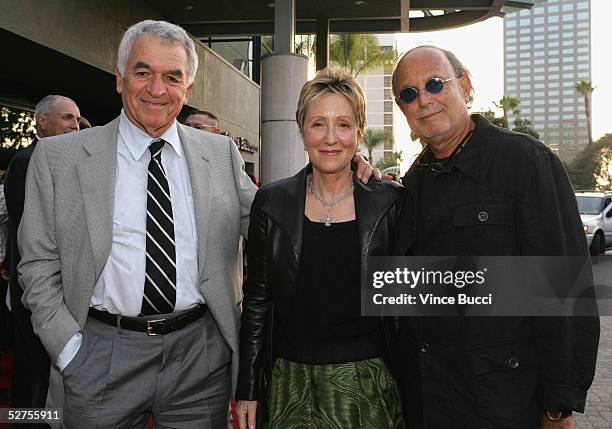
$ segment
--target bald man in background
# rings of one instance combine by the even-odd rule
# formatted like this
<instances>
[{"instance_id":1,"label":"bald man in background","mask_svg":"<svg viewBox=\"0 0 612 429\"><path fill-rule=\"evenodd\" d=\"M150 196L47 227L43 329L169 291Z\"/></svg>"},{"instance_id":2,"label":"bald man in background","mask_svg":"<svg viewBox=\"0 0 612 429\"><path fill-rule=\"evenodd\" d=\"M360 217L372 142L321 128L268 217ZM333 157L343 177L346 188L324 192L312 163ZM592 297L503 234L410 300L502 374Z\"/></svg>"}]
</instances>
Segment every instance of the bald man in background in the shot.
<instances>
[{"instance_id":1,"label":"bald man in background","mask_svg":"<svg viewBox=\"0 0 612 429\"><path fill-rule=\"evenodd\" d=\"M25 194L25 183L28 166L35 148L40 140L44 145L44 138L72 132L79 130L80 110L71 98L59 95L48 95L39 101L35 109L36 137L32 144L17 153L8 168L4 188L9 220L9 244L7 257L10 276L9 282L11 311L14 319L15 339L15 348L11 392L11 407L16 408L44 408L47 394L50 363L49 358L38 337L34 334L30 318L31 314L21 303L22 290L18 282L17 265L20 259L17 243L17 231L23 213Z\"/></svg>"}]
</instances>

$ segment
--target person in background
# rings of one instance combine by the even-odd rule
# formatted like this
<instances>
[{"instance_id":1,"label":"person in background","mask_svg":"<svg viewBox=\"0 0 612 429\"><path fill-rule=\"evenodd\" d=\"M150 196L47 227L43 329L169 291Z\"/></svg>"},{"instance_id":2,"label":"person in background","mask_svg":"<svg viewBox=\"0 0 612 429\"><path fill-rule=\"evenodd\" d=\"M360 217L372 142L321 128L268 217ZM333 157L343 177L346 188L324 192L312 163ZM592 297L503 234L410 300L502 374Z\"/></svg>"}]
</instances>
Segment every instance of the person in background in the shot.
<instances>
[{"instance_id":1,"label":"person in background","mask_svg":"<svg viewBox=\"0 0 612 429\"><path fill-rule=\"evenodd\" d=\"M204 131L209 132L216 134L220 134L219 121L217 117L212 113L207 111L201 110L195 110L190 112L184 122L185 125Z\"/></svg>"},{"instance_id":2,"label":"person in background","mask_svg":"<svg viewBox=\"0 0 612 429\"><path fill-rule=\"evenodd\" d=\"M9 283L11 310L14 322L15 334L15 349L11 396L11 406L17 408L44 408L47 395L50 363L49 358L37 335L33 331L30 313L21 302L23 292L19 282L20 278L17 268L20 258L17 236L24 209L26 190L26 177L34 150L40 143L44 144L49 137L72 133L79 130L80 111L75 102L70 98L60 95L48 95L40 100L35 108L36 138L29 146L16 153L7 170L4 187L4 191L8 213L9 242L8 255L10 279ZM50 233L49 229L40 232Z\"/></svg>"}]
</instances>

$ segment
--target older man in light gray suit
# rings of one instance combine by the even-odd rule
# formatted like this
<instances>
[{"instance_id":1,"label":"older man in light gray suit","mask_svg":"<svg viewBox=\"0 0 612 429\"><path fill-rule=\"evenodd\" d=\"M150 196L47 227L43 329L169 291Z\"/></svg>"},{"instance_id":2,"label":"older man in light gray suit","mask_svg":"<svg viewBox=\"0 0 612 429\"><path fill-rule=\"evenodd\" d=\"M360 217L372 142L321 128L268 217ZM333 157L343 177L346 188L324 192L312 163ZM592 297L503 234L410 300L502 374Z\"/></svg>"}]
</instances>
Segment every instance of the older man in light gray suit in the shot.
<instances>
[{"instance_id":1,"label":"older man in light gray suit","mask_svg":"<svg viewBox=\"0 0 612 429\"><path fill-rule=\"evenodd\" d=\"M126 30L119 48L116 85L123 102L122 114L108 125L42 140L34 153L28 173L25 209L19 235L22 258L18 268L24 292L23 302L32 312L32 324L53 361L48 406L63 407L65 428L144 428L147 416L152 414L156 427L191 428L225 428L230 390L236 375L237 339L240 299L237 286L238 236L246 234L250 207L256 188L244 172L242 160L233 140L180 125L175 120L191 90L198 63L193 41L180 27L161 21L143 21Z\"/></svg>"}]
</instances>

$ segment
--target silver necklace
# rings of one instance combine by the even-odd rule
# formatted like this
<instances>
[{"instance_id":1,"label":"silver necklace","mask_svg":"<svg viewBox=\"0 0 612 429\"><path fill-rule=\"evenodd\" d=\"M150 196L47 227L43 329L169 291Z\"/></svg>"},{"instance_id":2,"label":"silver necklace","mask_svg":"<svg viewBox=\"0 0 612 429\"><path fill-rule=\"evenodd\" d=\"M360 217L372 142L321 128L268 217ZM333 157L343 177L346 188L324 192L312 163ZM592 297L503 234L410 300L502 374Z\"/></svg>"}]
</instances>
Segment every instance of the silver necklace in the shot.
<instances>
[{"instance_id":1,"label":"silver necklace","mask_svg":"<svg viewBox=\"0 0 612 429\"><path fill-rule=\"evenodd\" d=\"M308 175L308 187L310 192L316 200L318 200L326 209L326 216L318 221L325 224L328 228L332 223L335 223L339 220L331 214L331 208L337 205L342 201L348 197L352 192L354 187L352 181L345 191L343 192L337 197L331 200L326 200L322 199L320 195L315 188L312 178L312 175Z\"/></svg>"}]
</instances>

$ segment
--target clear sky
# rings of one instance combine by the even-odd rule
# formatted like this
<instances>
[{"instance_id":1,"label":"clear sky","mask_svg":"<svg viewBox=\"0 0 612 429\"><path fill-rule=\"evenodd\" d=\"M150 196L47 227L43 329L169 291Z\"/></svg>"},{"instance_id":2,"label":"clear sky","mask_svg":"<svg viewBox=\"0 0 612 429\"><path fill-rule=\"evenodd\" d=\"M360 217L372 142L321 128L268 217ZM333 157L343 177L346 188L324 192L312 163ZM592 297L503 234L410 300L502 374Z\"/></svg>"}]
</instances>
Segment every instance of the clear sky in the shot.
<instances>
[{"instance_id":1,"label":"clear sky","mask_svg":"<svg viewBox=\"0 0 612 429\"><path fill-rule=\"evenodd\" d=\"M492 109L496 110L493 101L499 100L503 94L503 20L499 18L492 18L483 22L461 28L436 32L397 34L398 45L397 49L401 53L421 44L431 44L453 51L471 71L476 92L472 110L476 111ZM608 132L612 133L612 105L612 51L609 45L612 41L612 0L591 0L591 11L592 83L596 88L593 94L592 106L593 114L593 136L595 140ZM418 146L409 143L409 130L403 117L396 115L398 119L394 125L396 132L396 142L404 152L403 172L408 167L410 155L420 150Z\"/></svg>"}]
</instances>

